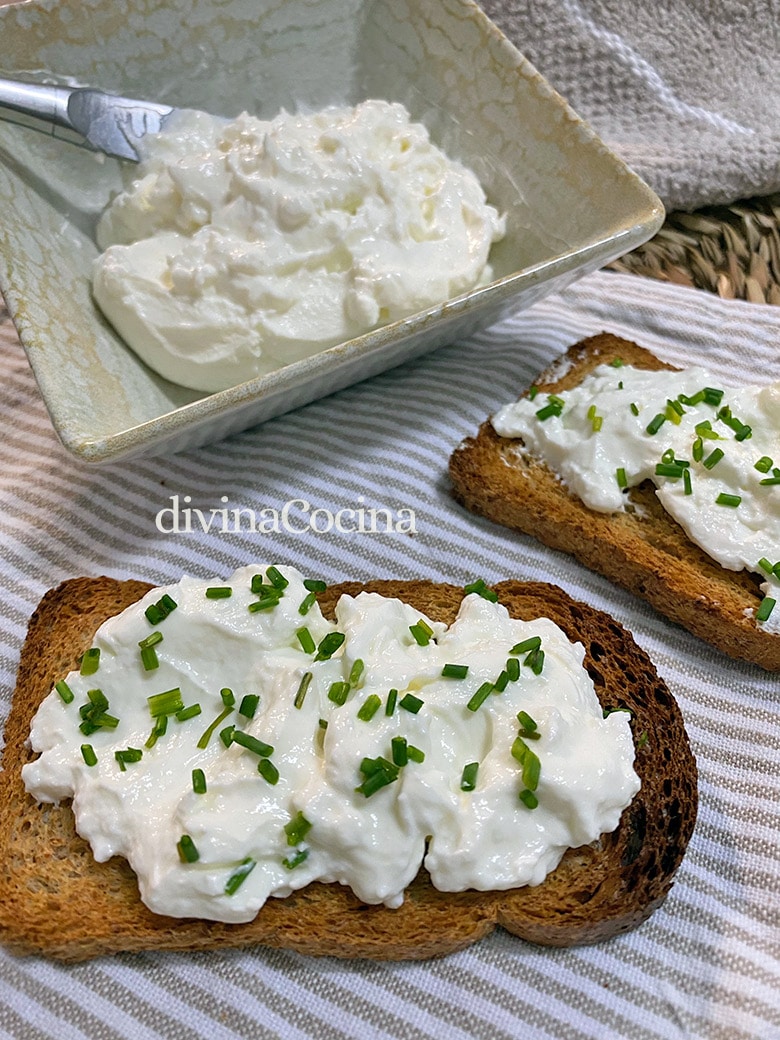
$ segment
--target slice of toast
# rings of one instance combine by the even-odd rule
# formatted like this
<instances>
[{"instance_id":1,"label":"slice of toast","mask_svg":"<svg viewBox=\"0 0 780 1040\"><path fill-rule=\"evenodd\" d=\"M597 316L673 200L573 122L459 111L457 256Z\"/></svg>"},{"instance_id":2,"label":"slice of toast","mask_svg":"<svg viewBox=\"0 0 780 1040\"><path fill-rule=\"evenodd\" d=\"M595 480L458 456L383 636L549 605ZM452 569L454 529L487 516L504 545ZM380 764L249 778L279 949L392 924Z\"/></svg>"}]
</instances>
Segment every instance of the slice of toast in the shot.
<instances>
[{"instance_id":1,"label":"slice of toast","mask_svg":"<svg viewBox=\"0 0 780 1040\"><path fill-rule=\"evenodd\" d=\"M631 635L607 616L573 600L553 585L507 581L494 587L512 615L528 620L546 615L586 648L586 665L604 708L629 708L641 789L624 813L617 829L594 844L570 851L541 885L496 893L436 891L422 870L398 909L364 905L345 887L315 883L284 899L270 899L251 923L232 925L154 915L140 902L134 874L122 858L96 863L87 844L76 834L70 804L40 805L23 789L21 766L34 757L27 743L31 717L56 682L74 668L99 625L147 592L148 584L104 578L71 579L45 596L30 622L6 733L0 808L0 941L15 954L39 953L71 962L120 951L208 949L263 944L309 954L398 960L427 958L458 950L490 932L497 924L531 942L555 946L592 943L634 928L652 913L666 897L691 835L697 811L697 772L678 706ZM464 592L455 586L422 582L378 581L335 585L319 596L323 612L331 618L339 595L369 590L403 599L436 620L453 622Z\"/></svg>"},{"instance_id":2,"label":"slice of toast","mask_svg":"<svg viewBox=\"0 0 780 1040\"><path fill-rule=\"evenodd\" d=\"M631 490L628 500L638 507L632 512L605 514L592 511L573 495L545 463L523 450L523 440L501 437L486 420L475 437L464 440L452 454L449 467L455 498L470 510L576 557L580 562L646 600L663 615L730 656L751 662L771 671L780 670L780 636L758 629L753 616L762 599L758 577L746 571L727 571L690 540L682 528L660 505L650 480ZM569 390L598 366L619 358L626 364L649 370L674 369L637 344L604 332L575 344L534 383L543 394Z\"/></svg>"}]
</instances>

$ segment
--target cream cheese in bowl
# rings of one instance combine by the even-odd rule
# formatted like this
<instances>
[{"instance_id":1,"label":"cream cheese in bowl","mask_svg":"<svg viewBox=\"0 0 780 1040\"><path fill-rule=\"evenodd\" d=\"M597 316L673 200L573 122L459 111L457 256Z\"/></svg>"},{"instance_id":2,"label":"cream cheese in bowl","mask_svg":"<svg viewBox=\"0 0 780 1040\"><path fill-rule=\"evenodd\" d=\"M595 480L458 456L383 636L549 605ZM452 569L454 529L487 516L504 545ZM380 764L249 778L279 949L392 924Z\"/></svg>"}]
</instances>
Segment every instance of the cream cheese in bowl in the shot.
<instances>
[{"instance_id":1,"label":"cream cheese in bowl","mask_svg":"<svg viewBox=\"0 0 780 1040\"><path fill-rule=\"evenodd\" d=\"M490 278L489 250L504 233L504 220L488 202L475 174L445 155L400 104L370 99L354 108L330 107L314 114L294 115L284 112L269 122L244 114L229 123L195 111L184 111L161 134L149 136L145 160L129 169L127 186L110 204L98 224L98 244L103 251L93 266L93 295L100 309L130 347L155 371L174 382L205 392L224 389L449 299Z\"/></svg>"}]
</instances>

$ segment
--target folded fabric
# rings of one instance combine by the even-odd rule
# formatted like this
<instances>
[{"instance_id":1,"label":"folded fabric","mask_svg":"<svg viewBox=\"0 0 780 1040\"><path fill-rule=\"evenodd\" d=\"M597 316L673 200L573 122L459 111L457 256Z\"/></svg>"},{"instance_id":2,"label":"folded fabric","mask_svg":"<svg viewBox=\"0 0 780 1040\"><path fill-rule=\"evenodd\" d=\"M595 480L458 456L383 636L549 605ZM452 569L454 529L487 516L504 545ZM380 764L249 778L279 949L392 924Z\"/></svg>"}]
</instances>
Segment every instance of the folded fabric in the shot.
<instances>
[{"instance_id":1,"label":"folded fabric","mask_svg":"<svg viewBox=\"0 0 780 1040\"><path fill-rule=\"evenodd\" d=\"M483 9L597 133L654 188L669 209L690 209L780 191L780 3L776 0L758 0L748 5L739 0L689 0L685 4L619 0L479 0Z\"/></svg>"}]
</instances>

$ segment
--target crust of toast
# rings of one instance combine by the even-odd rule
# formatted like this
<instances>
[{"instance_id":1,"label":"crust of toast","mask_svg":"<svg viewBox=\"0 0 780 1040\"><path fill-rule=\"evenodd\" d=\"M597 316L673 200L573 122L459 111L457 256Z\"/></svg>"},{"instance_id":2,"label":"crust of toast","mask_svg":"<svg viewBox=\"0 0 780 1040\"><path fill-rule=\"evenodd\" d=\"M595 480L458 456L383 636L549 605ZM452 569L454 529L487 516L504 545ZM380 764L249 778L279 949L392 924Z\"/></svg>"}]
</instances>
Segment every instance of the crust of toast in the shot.
<instances>
[{"instance_id":1,"label":"crust of toast","mask_svg":"<svg viewBox=\"0 0 780 1040\"><path fill-rule=\"evenodd\" d=\"M468 509L576 557L580 562L650 603L657 611L731 657L746 660L770 671L780 671L780 636L760 631L752 617L761 600L758 578L747 572L726 571L688 538L681 526L664 511L649 480L631 491L629 501L637 507L635 511L606 515L589 510L544 463L523 450L523 440L500 437L486 420L475 437L466 439L452 454L449 467L455 498ZM597 366L617 358L636 367L651 370L674 369L637 344L604 332L575 344L534 382L546 394L572 388Z\"/></svg>"},{"instance_id":2,"label":"crust of toast","mask_svg":"<svg viewBox=\"0 0 780 1040\"><path fill-rule=\"evenodd\" d=\"M573 600L553 585L507 581L495 586L501 600L516 618L550 617L586 648L586 665L604 708L630 708L641 789L622 817L617 830L591 845L567 852L557 869L540 885L496 893L439 893L421 870L398 910L362 904L346 887L316 883L284 899L270 899L251 923L234 925L153 915L140 901L134 874L121 857L97 864L87 843L76 834L70 804L39 805L25 792L20 773L23 764L35 757L27 744L31 717L54 683L75 667L100 623L141 597L151 586L104 577L72 579L46 594L30 622L7 726L0 800L0 941L15 955L40 954L70 962L107 954L162 949L188 951L261 944L316 955L394 960L430 958L456 951L483 937L498 925L532 943L561 947L596 942L635 928L665 900L693 829L697 810L697 772L678 706L629 632L607 616ZM401 598L434 618L450 623L455 617L464 591L456 586L423 582L377 581L334 585L319 597L324 613L331 617L339 595L367 590Z\"/></svg>"}]
</instances>

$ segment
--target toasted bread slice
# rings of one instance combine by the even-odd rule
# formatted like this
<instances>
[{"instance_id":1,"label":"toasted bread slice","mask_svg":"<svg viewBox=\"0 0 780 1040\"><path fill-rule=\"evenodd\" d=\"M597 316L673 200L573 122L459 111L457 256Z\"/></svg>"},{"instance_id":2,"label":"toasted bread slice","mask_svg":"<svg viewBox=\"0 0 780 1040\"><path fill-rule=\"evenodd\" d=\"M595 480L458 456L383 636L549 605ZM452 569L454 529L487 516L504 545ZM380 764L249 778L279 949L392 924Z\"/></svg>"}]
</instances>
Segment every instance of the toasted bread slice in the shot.
<instances>
[{"instance_id":1,"label":"toasted bread slice","mask_svg":"<svg viewBox=\"0 0 780 1040\"><path fill-rule=\"evenodd\" d=\"M780 670L780 636L758 629L753 616L762 598L757 577L747 572L726 571L688 538L682 527L660 506L651 481L631 490L629 499L638 509L610 515L594 512L572 494L546 464L523 450L522 440L500 437L486 420L475 437L466 440L451 454L450 472L455 498L470 510L576 557L580 562L641 597L668 618L735 659L744 659L771 671ZM541 392L552 393L572 388L598 366L617 358L640 369L673 369L634 343L604 332L576 344L535 381Z\"/></svg>"},{"instance_id":2,"label":"toasted bread slice","mask_svg":"<svg viewBox=\"0 0 780 1040\"><path fill-rule=\"evenodd\" d=\"M0 941L16 954L38 953L72 962L120 951L206 949L264 944L309 954L398 960L427 958L458 950L490 932L497 924L531 942L555 946L592 943L636 927L663 902L692 832L697 808L697 771L677 705L630 633L605 615L574 601L553 585L508 581L495 588L512 615L526 620L546 615L587 648L586 664L603 707L630 709L641 789L623 815L617 830L591 845L567 852L557 869L540 886L497 893L440 893L432 887L424 871L413 882L400 909L364 905L345 887L315 883L284 899L270 899L250 924L231 925L153 915L140 901L133 872L122 858L96 863L87 844L76 834L70 805L38 805L25 791L19 772L33 756L27 743L31 718L55 682L76 666L99 624L142 596L150 586L136 581L123 582L104 577L72 579L46 595L31 620L6 733L0 813ZM331 618L339 595L367 590L401 598L432 617L450 623L455 617L464 591L451 585L379 580L364 586L353 582L332 586L319 599L323 610Z\"/></svg>"}]
</instances>

